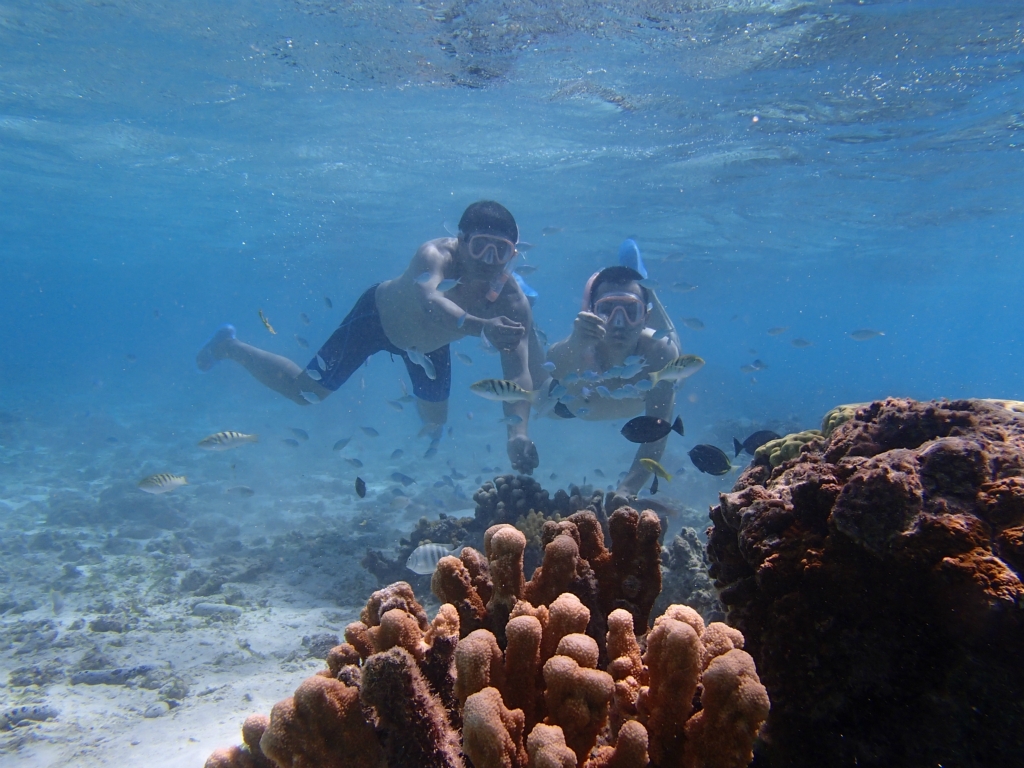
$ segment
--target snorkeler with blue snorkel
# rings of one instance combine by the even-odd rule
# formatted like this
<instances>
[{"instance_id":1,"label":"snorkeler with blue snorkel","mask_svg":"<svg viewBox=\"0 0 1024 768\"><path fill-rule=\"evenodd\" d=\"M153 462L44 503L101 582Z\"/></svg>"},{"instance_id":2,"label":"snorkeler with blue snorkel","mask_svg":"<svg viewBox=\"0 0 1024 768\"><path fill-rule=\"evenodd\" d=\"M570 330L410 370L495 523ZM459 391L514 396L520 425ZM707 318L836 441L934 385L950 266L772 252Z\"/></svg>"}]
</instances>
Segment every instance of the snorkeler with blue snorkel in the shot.
<instances>
[{"instance_id":1,"label":"snorkeler with blue snorkel","mask_svg":"<svg viewBox=\"0 0 1024 768\"><path fill-rule=\"evenodd\" d=\"M670 422L674 406L674 389L671 381L652 382L649 374L661 370L680 355L679 339L670 318L652 290L642 283L648 277L637 244L631 239L623 242L619 252L620 265L604 268L589 278L584 289L582 301L571 335L548 348L546 366L552 378L542 387L554 404L550 412L559 417L598 420L629 418L642 414ZM660 461L667 441L667 437L639 445L632 463L616 489L616 496L636 496L651 474L641 460Z\"/></svg>"}]
</instances>

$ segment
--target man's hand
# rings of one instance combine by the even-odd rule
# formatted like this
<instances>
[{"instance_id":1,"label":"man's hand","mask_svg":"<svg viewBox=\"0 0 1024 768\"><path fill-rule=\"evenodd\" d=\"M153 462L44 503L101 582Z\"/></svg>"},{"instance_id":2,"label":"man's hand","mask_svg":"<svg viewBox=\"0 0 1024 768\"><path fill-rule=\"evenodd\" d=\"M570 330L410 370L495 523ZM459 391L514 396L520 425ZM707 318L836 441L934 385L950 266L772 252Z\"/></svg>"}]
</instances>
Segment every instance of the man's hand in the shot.
<instances>
[{"instance_id":1,"label":"man's hand","mask_svg":"<svg viewBox=\"0 0 1024 768\"><path fill-rule=\"evenodd\" d=\"M483 332L487 339L499 350L510 352L516 348L526 333L525 326L504 316L485 320L483 328Z\"/></svg>"},{"instance_id":2,"label":"man's hand","mask_svg":"<svg viewBox=\"0 0 1024 768\"><path fill-rule=\"evenodd\" d=\"M509 439L507 446L508 455L514 470L519 473L530 475L539 464L539 459L536 447L532 441L524 435L518 435Z\"/></svg>"},{"instance_id":3,"label":"man's hand","mask_svg":"<svg viewBox=\"0 0 1024 768\"><path fill-rule=\"evenodd\" d=\"M604 320L599 316L587 311L582 311L577 316L574 322L573 337L579 342L587 344L595 344L604 338L606 333L606 326Z\"/></svg>"}]
</instances>

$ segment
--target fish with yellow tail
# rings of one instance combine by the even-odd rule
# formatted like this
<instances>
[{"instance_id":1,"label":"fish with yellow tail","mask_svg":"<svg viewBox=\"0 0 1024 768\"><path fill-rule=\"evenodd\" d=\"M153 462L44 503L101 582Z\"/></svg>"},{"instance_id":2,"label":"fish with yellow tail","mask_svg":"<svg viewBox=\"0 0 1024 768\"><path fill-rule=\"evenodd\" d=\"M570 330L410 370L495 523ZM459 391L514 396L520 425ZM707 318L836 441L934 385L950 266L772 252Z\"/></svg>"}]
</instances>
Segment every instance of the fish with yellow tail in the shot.
<instances>
[{"instance_id":1,"label":"fish with yellow tail","mask_svg":"<svg viewBox=\"0 0 1024 768\"><path fill-rule=\"evenodd\" d=\"M260 319L266 328L272 335L276 335L276 331L273 327L261 308L258 311Z\"/></svg>"},{"instance_id":2,"label":"fish with yellow tail","mask_svg":"<svg viewBox=\"0 0 1024 768\"><path fill-rule=\"evenodd\" d=\"M638 461L645 469L655 474L655 476L663 479L669 482L672 480L672 475L668 473L660 463L650 458L642 458Z\"/></svg>"},{"instance_id":3,"label":"fish with yellow tail","mask_svg":"<svg viewBox=\"0 0 1024 768\"><path fill-rule=\"evenodd\" d=\"M248 443L258 443L258 435L252 434L246 434L234 431L223 431L210 435L199 442L198 447L211 451L224 451L232 449Z\"/></svg>"},{"instance_id":4,"label":"fish with yellow tail","mask_svg":"<svg viewBox=\"0 0 1024 768\"><path fill-rule=\"evenodd\" d=\"M143 491L152 494L161 494L170 492L181 486L188 484L186 477L167 473L160 473L145 477L138 484L138 488Z\"/></svg>"},{"instance_id":5,"label":"fish with yellow tail","mask_svg":"<svg viewBox=\"0 0 1024 768\"><path fill-rule=\"evenodd\" d=\"M470 390L476 394L486 399L508 403L524 401L529 402L533 400L534 393L524 389L514 382L508 380L490 379L485 379L476 382L470 386Z\"/></svg>"},{"instance_id":6,"label":"fish with yellow tail","mask_svg":"<svg viewBox=\"0 0 1024 768\"><path fill-rule=\"evenodd\" d=\"M664 381L678 382L691 376L702 368L706 362L701 358L694 355L683 355L674 359L661 370L651 374L650 378L653 384Z\"/></svg>"}]
</instances>

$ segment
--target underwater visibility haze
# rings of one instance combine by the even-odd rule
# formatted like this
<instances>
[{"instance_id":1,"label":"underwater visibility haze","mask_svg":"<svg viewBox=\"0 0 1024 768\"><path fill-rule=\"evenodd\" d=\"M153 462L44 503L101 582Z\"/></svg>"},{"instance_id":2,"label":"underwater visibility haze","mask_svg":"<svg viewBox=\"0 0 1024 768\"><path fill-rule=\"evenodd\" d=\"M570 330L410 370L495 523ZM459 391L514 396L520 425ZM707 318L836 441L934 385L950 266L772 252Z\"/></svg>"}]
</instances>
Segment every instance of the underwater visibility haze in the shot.
<instances>
[{"instance_id":1,"label":"underwater visibility haze","mask_svg":"<svg viewBox=\"0 0 1024 768\"><path fill-rule=\"evenodd\" d=\"M494 347L474 334L452 343L450 408L443 430L422 429L406 368L398 357L378 352L327 400L303 407L265 388L229 359L199 371L195 355L225 322L243 341L306 366L368 287L403 274L422 242L455 234L462 211L477 200L497 200L515 216L521 242L513 264L531 291L532 319L546 345L570 336L588 277L619 262L620 243L635 240L652 288L678 332L679 352L704 361L676 383L674 409L653 432L668 442L635 507L653 499L668 552L694 551L701 584L731 584L725 546L707 555L708 508L721 504L716 530L753 499L725 501L763 441L818 428L832 407L888 398L1024 400L1024 13L1011 2L726 0L694 2L429 2L49 0L0 5L0 634L0 761L13 765L200 765L214 749L237 740L237 727L250 712L266 712L318 669L375 588L404 578L433 616L430 574L439 557L464 544L483 550L482 528L468 541L455 523L512 492L506 434L518 428L514 407L477 396L475 381L508 378ZM646 438L623 438L624 419L559 418L534 408L527 426L540 464L516 491L587 500L615 490ZM767 690L791 691L767 661L770 631L708 587L694 608L708 621L739 622ZM998 417L975 411L968 429L1015 430L1013 403ZM528 568L540 565L540 521L523 516ZM787 460L831 437L831 428L789 443ZM661 610L686 598L667 574ZM757 483L778 494L775 454ZM993 550L1019 570L1024 556L1007 542ZM781 754L757 747L760 765L783 765ZM1016 524L986 519L993 541ZM904 765L939 755L907 749ZM970 489L1006 478L970 475ZM794 739L780 718L775 746ZM966 755L983 729L963 732ZM857 523L831 523L848 536Z\"/></svg>"}]
</instances>

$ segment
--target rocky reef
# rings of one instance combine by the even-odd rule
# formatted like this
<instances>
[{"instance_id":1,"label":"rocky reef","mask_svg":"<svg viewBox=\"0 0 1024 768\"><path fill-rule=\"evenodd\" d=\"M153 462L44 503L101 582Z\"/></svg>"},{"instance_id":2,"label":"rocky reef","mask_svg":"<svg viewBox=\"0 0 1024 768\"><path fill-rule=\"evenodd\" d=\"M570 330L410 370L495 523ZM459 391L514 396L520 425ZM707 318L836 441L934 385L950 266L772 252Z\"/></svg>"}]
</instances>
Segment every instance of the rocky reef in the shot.
<instances>
[{"instance_id":1,"label":"rocky reef","mask_svg":"<svg viewBox=\"0 0 1024 768\"><path fill-rule=\"evenodd\" d=\"M345 629L345 641L328 652L327 669L301 683L293 695L274 706L269 718L255 715L244 721L242 746L217 751L207 760L206 768L251 768L296 766L394 768L545 768L741 767L752 761L754 742L770 706L740 632L717 621L708 625L692 607L671 604L648 628L652 608L661 588L659 524L656 514L621 507L607 519L612 547L606 549L603 529L596 515L588 509L542 525L543 561L527 582L522 568L527 536L509 524L492 525L484 533L484 553L466 546L459 555L441 558L431 588L443 605L431 621L407 582L397 582L372 594L358 620Z\"/></svg>"},{"instance_id":2,"label":"rocky reef","mask_svg":"<svg viewBox=\"0 0 1024 768\"><path fill-rule=\"evenodd\" d=\"M741 630L773 703L765 731L765 764L775 766L1024 766L1024 603L1024 423L1019 402L969 400L923 402L889 399L831 411L818 434L805 433L762 452L713 510L708 549L713 576L731 625Z\"/></svg>"}]
</instances>

